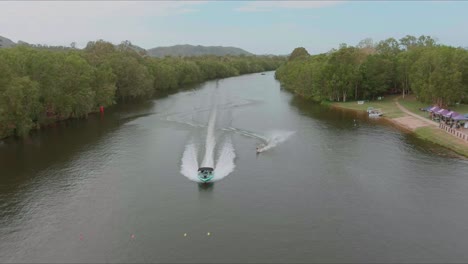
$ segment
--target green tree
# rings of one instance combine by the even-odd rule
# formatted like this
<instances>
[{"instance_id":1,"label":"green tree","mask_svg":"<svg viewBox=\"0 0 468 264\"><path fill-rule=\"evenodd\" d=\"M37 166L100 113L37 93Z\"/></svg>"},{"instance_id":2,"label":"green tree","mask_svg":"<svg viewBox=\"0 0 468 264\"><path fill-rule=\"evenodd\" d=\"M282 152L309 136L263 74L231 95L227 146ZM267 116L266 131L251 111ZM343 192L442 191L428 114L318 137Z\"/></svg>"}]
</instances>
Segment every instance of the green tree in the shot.
<instances>
[{"instance_id":1,"label":"green tree","mask_svg":"<svg viewBox=\"0 0 468 264\"><path fill-rule=\"evenodd\" d=\"M299 48L294 49L290 56L288 60L291 61L295 60L299 58L306 58L310 56L310 55L306 49L302 47L297 47Z\"/></svg>"},{"instance_id":2,"label":"green tree","mask_svg":"<svg viewBox=\"0 0 468 264\"><path fill-rule=\"evenodd\" d=\"M0 94L0 126L2 133L7 135L14 134L18 136L25 136L35 124L35 122L41 109L40 104L38 100L39 96L37 82L32 81L27 77L15 77L5 86L1 87Z\"/></svg>"},{"instance_id":3,"label":"green tree","mask_svg":"<svg viewBox=\"0 0 468 264\"><path fill-rule=\"evenodd\" d=\"M406 35L406 36L400 39L400 45L404 47L405 50L409 50L413 47L417 46L417 38L413 36L409 35Z\"/></svg>"},{"instance_id":4,"label":"green tree","mask_svg":"<svg viewBox=\"0 0 468 264\"><path fill-rule=\"evenodd\" d=\"M93 71L93 77L91 82L91 86L94 92L95 97L94 100L95 106L109 106L115 103L116 81L116 77L112 70L112 67L107 63L97 66Z\"/></svg>"},{"instance_id":5,"label":"green tree","mask_svg":"<svg viewBox=\"0 0 468 264\"><path fill-rule=\"evenodd\" d=\"M367 98L372 97L374 100L375 96L382 95L392 87L393 83L393 63L391 59L386 56L377 54L375 55L369 56L363 66L363 76L364 97Z\"/></svg>"},{"instance_id":6,"label":"green tree","mask_svg":"<svg viewBox=\"0 0 468 264\"><path fill-rule=\"evenodd\" d=\"M376 49L377 53L388 56L396 56L401 52L400 45L396 39L392 38L388 38L388 39L381 41L376 45Z\"/></svg>"},{"instance_id":7,"label":"green tree","mask_svg":"<svg viewBox=\"0 0 468 264\"><path fill-rule=\"evenodd\" d=\"M425 48L418 59L414 64L410 76L413 89L420 99L425 102L435 103L442 106L447 106L459 101L466 95L463 77L463 70L465 66L465 51L451 47L441 46L436 47Z\"/></svg>"},{"instance_id":8,"label":"green tree","mask_svg":"<svg viewBox=\"0 0 468 264\"><path fill-rule=\"evenodd\" d=\"M121 54L116 54L111 58L110 63L114 72L116 76L116 88L117 97L124 100L129 99L147 96L151 96L153 93L152 82L153 84L153 79L145 65L140 64L136 58L129 56L124 56Z\"/></svg>"}]
</instances>

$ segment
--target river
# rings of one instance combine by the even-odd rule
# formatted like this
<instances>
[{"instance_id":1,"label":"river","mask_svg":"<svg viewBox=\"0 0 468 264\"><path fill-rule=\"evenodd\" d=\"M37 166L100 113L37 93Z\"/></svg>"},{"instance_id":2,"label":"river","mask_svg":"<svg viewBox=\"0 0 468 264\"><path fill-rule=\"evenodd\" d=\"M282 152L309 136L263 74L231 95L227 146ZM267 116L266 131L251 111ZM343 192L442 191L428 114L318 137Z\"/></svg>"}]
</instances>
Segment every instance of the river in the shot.
<instances>
[{"instance_id":1,"label":"river","mask_svg":"<svg viewBox=\"0 0 468 264\"><path fill-rule=\"evenodd\" d=\"M352 262L468 262L468 162L435 145L425 142L399 130L383 120L372 120L361 114L321 106L298 98L282 89L274 77L274 71L263 74L253 74L207 82L190 90L145 102L115 106L101 115L92 115L86 120L68 121L38 132L24 140L7 139L0 144L0 262ZM235 155L233 172L212 184L201 185L180 174L184 150L190 142L199 146L198 161L202 158L209 118L213 105L217 105L215 159L222 141L231 141ZM285 136L283 142L257 155L254 149L262 140L276 134Z\"/></svg>"}]
</instances>

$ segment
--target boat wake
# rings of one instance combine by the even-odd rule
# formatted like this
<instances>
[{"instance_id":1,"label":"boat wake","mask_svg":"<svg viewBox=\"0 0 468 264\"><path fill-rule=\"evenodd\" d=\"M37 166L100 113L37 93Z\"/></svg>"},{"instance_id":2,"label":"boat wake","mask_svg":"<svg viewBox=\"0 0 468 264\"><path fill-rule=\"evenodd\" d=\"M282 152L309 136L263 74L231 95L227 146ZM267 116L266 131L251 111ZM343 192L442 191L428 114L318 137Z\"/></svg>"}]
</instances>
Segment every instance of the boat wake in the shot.
<instances>
[{"instance_id":1,"label":"boat wake","mask_svg":"<svg viewBox=\"0 0 468 264\"><path fill-rule=\"evenodd\" d=\"M216 165L214 169L214 176L213 180L216 181L220 180L224 178L230 174L234 170L235 166L234 160L236 155L235 156L234 148L232 144L230 139L227 139L224 143L220 151L219 156L217 160Z\"/></svg>"},{"instance_id":2,"label":"boat wake","mask_svg":"<svg viewBox=\"0 0 468 264\"><path fill-rule=\"evenodd\" d=\"M214 109L211 111L209 120L208 124L206 141L205 146L206 147L205 152L205 156L202 163L202 167L208 167L213 168L214 166L214 150L216 143L216 139L214 134L216 118L216 112L217 114L216 108L212 108Z\"/></svg>"},{"instance_id":3,"label":"boat wake","mask_svg":"<svg viewBox=\"0 0 468 264\"><path fill-rule=\"evenodd\" d=\"M185 150L183 154L181 168L181 169L180 173L189 179L196 182L202 182L198 179L197 175L198 173L197 171L199 167L197 157L197 153L198 151L194 143L190 143L186 145Z\"/></svg>"},{"instance_id":4,"label":"boat wake","mask_svg":"<svg viewBox=\"0 0 468 264\"><path fill-rule=\"evenodd\" d=\"M242 135L246 137L258 139L262 141L267 142L268 140L268 138L259 134L249 131L232 127L228 127L226 128L225 128L220 129L224 131L233 132Z\"/></svg>"},{"instance_id":5,"label":"boat wake","mask_svg":"<svg viewBox=\"0 0 468 264\"><path fill-rule=\"evenodd\" d=\"M229 138L224 141L220 149L218 149L218 157L215 165L214 158L216 145L215 128L217 112L215 107L213 108L210 114L207 130L207 134L205 142L205 154L200 167L205 167L214 168L214 178L210 181L218 181L226 177L234 170L235 166L234 162L235 156L234 148ZM198 177L198 172L199 166L197 154L198 154L198 150L194 142L190 142L186 146L182 157L181 168L180 172L190 180L197 182L202 182Z\"/></svg>"},{"instance_id":6,"label":"boat wake","mask_svg":"<svg viewBox=\"0 0 468 264\"><path fill-rule=\"evenodd\" d=\"M268 132L264 135L242 129L231 127L226 128L220 129L224 131L233 132L242 135L246 137L257 139L262 142L261 147L258 151L261 152L271 149L288 140L291 136L295 134L295 131L275 130Z\"/></svg>"},{"instance_id":7,"label":"boat wake","mask_svg":"<svg viewBox=\"0 0 468 264\"><path fill-rule=\"evenodd\" d=\"M257 152L264 152L273 148L284 142L290 138L295 132L296 131L282 131L276 130L278 131L272 131L268 133L266 137L262 137L263 143L257 150Z\"/></svg>"}]
</instances>

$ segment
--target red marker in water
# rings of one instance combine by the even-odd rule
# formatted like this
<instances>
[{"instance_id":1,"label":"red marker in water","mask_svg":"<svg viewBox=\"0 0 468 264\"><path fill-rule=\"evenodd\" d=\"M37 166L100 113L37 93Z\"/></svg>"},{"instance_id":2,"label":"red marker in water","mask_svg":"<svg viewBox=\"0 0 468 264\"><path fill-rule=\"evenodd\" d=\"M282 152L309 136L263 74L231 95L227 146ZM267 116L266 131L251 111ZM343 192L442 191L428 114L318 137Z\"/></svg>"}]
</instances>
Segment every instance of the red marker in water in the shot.
<instances>
[{"instance_id":1,"label":"red marker in water","mask_svg":"<svg viewBox=\"0 0 468 264\"><path fill-rule=\"evenodd\" d=\"M135 237L134 233L133 235L132 233L131 238L134 239Z\"/></svg>"}]
</instances>

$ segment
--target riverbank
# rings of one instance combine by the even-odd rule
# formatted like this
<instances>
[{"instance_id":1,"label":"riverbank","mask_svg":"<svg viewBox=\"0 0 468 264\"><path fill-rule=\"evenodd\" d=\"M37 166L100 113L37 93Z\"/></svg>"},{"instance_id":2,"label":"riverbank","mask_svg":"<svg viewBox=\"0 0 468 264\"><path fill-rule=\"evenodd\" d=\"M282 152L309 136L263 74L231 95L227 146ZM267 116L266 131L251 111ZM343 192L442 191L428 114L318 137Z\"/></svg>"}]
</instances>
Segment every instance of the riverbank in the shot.
<instances>
[{"instance_id":1,"label":"riverbank","mask_svg":"<svg viewBox=\"0 0 468 264\"><path fill-rule=\"evenodd\" d=\"M445 132L438 127L438 123L431 120L426 117L427 113L425 112L419 111L419 108L427 105L418 102L412 96L402 99L398 96L389 96L380 101L365 102L364 104L360 105L354 101L348 102L340 102L326 103L332 107L357 111L366 111L368 107L380 108L384 114L383 118L391 122L401 128L413 133L418 137L452 150L457 153L466 157L468 157L468 143ZM458 107L463 110L465 106Z\"/></svg>"},{"instance_id":2,"label":"riverbank","mask_svg":"<svg viewBox=\"0 0 468 264\"><path fill-rule=\"evenodd\" d=\"M88 42L85 49L72 49L65 51L59 51L20 46L0 50L0 60L2 64L2 73L0 92L0 138L11 136L25 137L32 129L60 120L85 117L102 106L107 108L115 103L138 99L150 98L158 92L175 91L184 86L198 84L206 81L252 73L275 70L285 61L285 57L273 56L213 56L156 58L142 55L124 44L117 46L104 41Z\"/></svg>"},{"instance_id":3,"label":"riverbank","mask_svg":"<svg viewBox=\"0 0 468 264\"><path fill-rule=\"evenodd\" d=\"M34 122L30 116L30 120L22 127L15 119L11 119L9 123L3 121L8 119L0 115L0 141L12 137L21 138L28 135L32 132L56 126L57 123L75 119L86 119L89 115L98 114L101 112L100 107L94 107L79 115L75 115L74 113L70 113L67 115L63 115L55 112L47 113L43 108L37 111L41 112L36 115ZM269 68L260 68L262 67L241 73L235 72L231 75L228 75L211 79L201 79L198 81L186 84L179 84L169 89L155 89L148 97L144 96L141 96L125 100L121 98L116 97L112 99L113 104L102 106L106 109L112 108L114 106L123 102L136 102L149 100L186 90L205 82L217 80L244 75L249 74L257 74L273 70ZM10 114L16 111L9 111ZM2 99L0 95L0 103ZM16 131L23 131L19 133Z\"/></svg>"}]
</instances>

